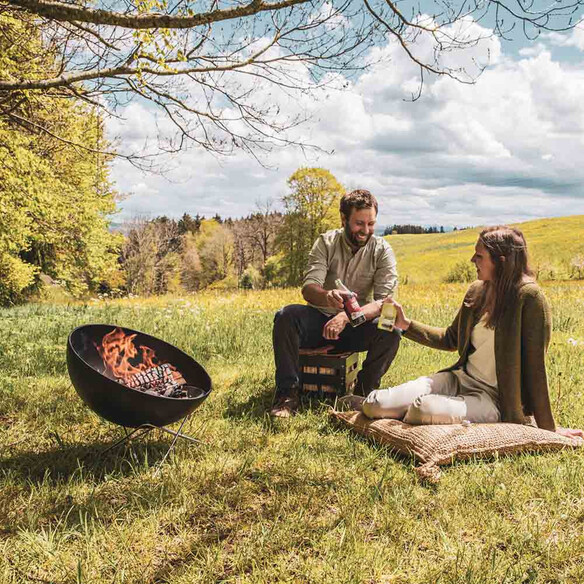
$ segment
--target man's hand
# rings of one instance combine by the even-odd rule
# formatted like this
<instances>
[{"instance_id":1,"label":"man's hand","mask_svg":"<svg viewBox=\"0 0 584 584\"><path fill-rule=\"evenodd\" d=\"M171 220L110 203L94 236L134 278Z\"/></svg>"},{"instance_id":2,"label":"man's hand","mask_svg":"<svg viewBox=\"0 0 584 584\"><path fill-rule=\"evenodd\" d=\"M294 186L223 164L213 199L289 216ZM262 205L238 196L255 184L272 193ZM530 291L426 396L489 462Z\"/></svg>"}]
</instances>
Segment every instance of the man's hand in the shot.
<instances>
[{"instance_id":1,"label":"man's hand","mask_svg":"<svg viewBox=\"0 0 584 584\"><path fill-rule=\"evenodd\" d=\"M326 296L327 305L330 307L338 310L342 310L344 306L343 301L343 295L342 291L336 289L332 289L334 290L327 291Z\"/></svg>"},{"instance_id":2,"label":"man's hand","mask_svg":"<svg viewBox=\"0 0 584 584\"><path fill-rule=\"evenodd\" d=\"M345 312L341 312L329 320L327 322L323 328L323 337L328 340L338 340L339 336L349 322L349 320Z\"/></svg>"}]
</instances>

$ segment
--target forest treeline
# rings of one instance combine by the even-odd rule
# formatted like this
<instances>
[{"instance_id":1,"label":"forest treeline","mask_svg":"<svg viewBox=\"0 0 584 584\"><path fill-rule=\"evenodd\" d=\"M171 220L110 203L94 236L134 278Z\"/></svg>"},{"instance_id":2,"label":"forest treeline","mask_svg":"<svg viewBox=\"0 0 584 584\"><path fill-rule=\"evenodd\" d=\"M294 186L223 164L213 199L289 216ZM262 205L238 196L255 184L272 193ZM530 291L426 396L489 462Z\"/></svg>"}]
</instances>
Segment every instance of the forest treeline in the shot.
<instances>
[{"instance_id":1,"label":"forest treeline","mask_svg":"<svg viewBox=\"0 0 584 584\"><path fill-rule=\"evenodd\" d=\"M110 284L111 293L130 293L140 295L152 295L184 291L194 291L209 287L258 289L266 287L291 286L300 284L309 251L318 234L339 225L338 205L344 190L342 186L328 170L317 168L300 168L288 180L289 194L282 199L283 211L274 210L272 201L268 200L257 204L256 211L243 218L222 218L218 215L208 219L199 215L184 214L179 220L163 216L148 220L136 220L123 225L125 236L120 249L118 280Z\"/></svg>"}]
</instances>

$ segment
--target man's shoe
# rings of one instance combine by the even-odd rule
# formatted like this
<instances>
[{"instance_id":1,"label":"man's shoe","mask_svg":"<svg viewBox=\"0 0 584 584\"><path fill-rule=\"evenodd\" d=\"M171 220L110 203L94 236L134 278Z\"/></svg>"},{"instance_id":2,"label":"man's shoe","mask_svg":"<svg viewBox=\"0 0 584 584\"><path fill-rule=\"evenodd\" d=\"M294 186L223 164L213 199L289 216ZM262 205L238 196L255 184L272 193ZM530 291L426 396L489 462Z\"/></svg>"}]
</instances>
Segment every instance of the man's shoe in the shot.
<instances>
[{"instance_id":1,"label":"man's shoe","mask_svg":"<svg viewBox=\"0 0 584 584\"><path fill-rule=\"evenodd\" d=\"M276 402L273 406L270 411L270 415L273 417L288 418L295 414L298 409L299 405L299 400L298 396L283 396L278 398Z\"/></svg>"}]
</instances>

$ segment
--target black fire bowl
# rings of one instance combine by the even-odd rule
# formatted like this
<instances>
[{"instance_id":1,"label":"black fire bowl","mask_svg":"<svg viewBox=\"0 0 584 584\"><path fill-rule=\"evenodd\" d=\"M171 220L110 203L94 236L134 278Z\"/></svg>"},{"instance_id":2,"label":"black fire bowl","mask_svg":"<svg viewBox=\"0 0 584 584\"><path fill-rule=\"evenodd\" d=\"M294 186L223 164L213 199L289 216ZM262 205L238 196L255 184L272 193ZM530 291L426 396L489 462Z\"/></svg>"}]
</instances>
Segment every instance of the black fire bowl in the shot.
<instances>
[{"instance_id":1,"label":"black fire bowl","mask_svg":"<svg viewBox=\"0 0 584 584\"><path fill-rule=\"evenodd\" d=\"M135 346L144 345L154 350L160 363L168 362L176 367L186 381L189 397L173 398L148 394L128 387L104 375L104 365L95 345L100 345L104 336L117 327L113 325L91 324L76 328L69 336L67 346L67 366L72 383L82 400L98 415L111 422L127 427L136 428L143 425L164 426L179 421L194 411L208 396L212 390L212 381L205 369L186 353L166 342L141 332L121 327L125 334L136 334L134 341Z\"/></svg>"}]
</instances>

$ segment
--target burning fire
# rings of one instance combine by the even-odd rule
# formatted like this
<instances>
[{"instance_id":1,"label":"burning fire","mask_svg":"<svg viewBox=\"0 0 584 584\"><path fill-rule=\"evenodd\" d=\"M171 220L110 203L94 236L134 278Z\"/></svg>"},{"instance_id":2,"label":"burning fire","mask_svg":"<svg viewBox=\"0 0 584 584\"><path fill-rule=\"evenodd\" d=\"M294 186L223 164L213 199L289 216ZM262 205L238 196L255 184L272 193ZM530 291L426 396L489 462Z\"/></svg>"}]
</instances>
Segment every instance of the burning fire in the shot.
<instances>
[{"instance_id":1,"label":"burning fire","mask_svg":"<svg viewBox=\"0 0 584 584\"><path fill-rule=\"evenodd\" d=\"M127 336L121 328L117 327L114 330L104 336L101 345L96 344L96 348L103 361L106 368L105 374L123 383L128 384L133 376L139 373L143 372L161 365L157 358L154 350L146 346L139 346L137 349L133 341L137 334L128 334ZM169 365L175 375L176 368L171 365ZM141 358L137 356L139 350L141 353ZM135 364L131 364L131 359Z\"/></svg>"}]
</instances>

